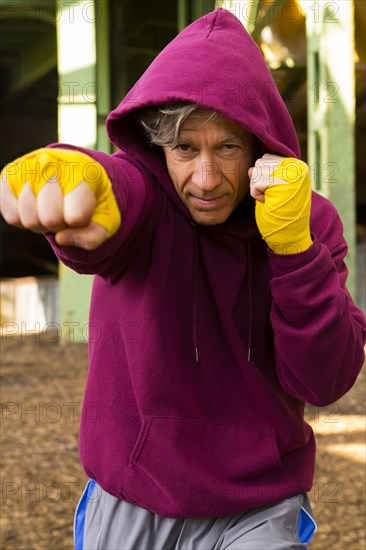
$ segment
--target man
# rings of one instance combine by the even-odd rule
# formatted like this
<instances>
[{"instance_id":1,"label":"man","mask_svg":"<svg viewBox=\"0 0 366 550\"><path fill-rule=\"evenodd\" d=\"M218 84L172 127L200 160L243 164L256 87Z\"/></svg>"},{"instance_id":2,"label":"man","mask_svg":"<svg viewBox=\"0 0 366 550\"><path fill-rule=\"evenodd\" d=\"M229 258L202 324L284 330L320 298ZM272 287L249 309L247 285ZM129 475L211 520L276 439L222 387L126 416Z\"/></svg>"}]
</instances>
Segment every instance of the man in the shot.
<instances>
[{"instance_id":1,"label":"man","mask_svg":"<svg viewBox=\"0 0 366 550\"><path fill-rule=\"evenodd\" d=\"M2 211L6 221L46 233L59 259L79 273L95 273L90 315L100 334L90 342L90 368L83 407L96 405L100 414L92 423L83 415L80 438L81 459L89 480L75 517L75 548L102 549L274 549L305 548L315 529L306 492L312 487L315 453L314 434L303 418L304 402L320 407L339 399L353 384L362 365L366 322L346 291L345 243L340 220L332 204L311 190L309 172L301 160L294 127L258 48L234 16L220 8L190 25L160 54L106 122L109 136L120 151L111 156L62 144L28 154L6 168L2 178Z\"/></svg>"}]
</instances>

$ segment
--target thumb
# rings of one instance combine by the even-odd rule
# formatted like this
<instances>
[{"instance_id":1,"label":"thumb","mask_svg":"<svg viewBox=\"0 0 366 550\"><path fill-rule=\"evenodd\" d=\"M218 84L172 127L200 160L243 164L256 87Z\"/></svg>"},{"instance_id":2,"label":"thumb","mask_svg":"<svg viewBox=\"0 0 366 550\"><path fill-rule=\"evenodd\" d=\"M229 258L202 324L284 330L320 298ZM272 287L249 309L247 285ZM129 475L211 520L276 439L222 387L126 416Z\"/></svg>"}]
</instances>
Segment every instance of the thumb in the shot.
<instances>
[{"instance_id":1,"label":"thumb","mask_svg":"<svg viewBox=\"0 0 366 550\"><path fill-rule=\"evenodd\" d=\"M248 175L249 179L251 179L253 174L254 166L253 166L249 168L248 171Z\"/></svg>"},{"instance_id":2,"label":"thumb","mask_svg":"<svg viewBox=\"0 0 366 550\"><path fill-rule=\"evenodd\" d=\"M70 228L62 230L56 233L55 237L56 243L60 246L68 246L77 247L88 251L95 250L105 242L108 234L106 229L100 225L92 221L89 225L81 228Z\"/></svg>"}]
</instances>

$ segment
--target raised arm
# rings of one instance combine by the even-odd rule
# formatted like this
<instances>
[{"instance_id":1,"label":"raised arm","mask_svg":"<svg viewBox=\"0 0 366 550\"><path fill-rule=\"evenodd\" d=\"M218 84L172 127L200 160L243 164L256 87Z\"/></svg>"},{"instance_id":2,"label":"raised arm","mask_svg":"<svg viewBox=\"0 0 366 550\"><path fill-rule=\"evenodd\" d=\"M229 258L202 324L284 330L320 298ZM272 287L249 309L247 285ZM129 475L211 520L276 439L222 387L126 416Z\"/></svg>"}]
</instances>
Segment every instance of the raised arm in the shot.
<instances>
[{"instance_id":1,"label":"raised arm","mask_svg":"<svg viewBox=\"0 0 366 550\"><path fill-rule=\"evenodd\" d=\"M347 250L341 222L334 206L324 198L314 193L311 201L311 186L307 165L295 159L280 160L264 156L258 167L259 175L252 177L252 195L257 194L256 216L258 226L269 247L269 254L272 271L271 288L273 300L271 314L271 320L274 332L276 361L279 379L285 391L296 398L316 406L324 406L337 400L349 390L354 383L363 364L366 327L365 317L353 302L346 288L347 270L344 260ZM270 173L264 164L265 160L273 166ZM290 166L287 174L279 169ZM276 170L272 172L274 161Z\"/></svg>"}]
</instances>

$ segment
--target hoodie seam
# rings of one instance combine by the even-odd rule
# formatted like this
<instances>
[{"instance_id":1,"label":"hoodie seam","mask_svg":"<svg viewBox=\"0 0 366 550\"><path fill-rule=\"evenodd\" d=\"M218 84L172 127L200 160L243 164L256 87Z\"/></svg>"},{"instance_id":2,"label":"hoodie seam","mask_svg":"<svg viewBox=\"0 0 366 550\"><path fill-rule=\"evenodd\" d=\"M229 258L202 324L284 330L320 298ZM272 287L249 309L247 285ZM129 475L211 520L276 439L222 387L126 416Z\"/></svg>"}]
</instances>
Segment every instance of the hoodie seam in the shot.
<instances>
[{"instance_id":1,"label":"hoodie seam","mask_svg":"<svg viewBox=\"0 0 366 550\"><path fill-rule=\"evenodd\" d=\"M221 8L218 8L216 12L214 17L212 21L207 35L206 38L207 40L210 36L210 35L214 28L216 23L216 21L221 10Z\"/></svg>"}]
</instances>

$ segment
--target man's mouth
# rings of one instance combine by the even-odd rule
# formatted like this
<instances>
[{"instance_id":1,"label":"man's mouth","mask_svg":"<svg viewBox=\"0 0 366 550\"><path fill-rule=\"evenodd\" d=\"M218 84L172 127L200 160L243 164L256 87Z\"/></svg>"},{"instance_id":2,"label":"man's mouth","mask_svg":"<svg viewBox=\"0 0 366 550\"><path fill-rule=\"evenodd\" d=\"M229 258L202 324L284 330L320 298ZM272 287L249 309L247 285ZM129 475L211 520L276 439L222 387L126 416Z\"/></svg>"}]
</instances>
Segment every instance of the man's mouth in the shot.
<instances>
[{"instance_id":1,"label":"man's mouth","mask_svg":"<svg viewBox=\"0 0 366 550\"><path fill-rule=\"evenodd\" d=\"M208 198L202 198L192 195L191 198L196 206L206 209L212 209L221 206L225 198L225 194L218 197Z\"/></svg>"}]
</instances>

